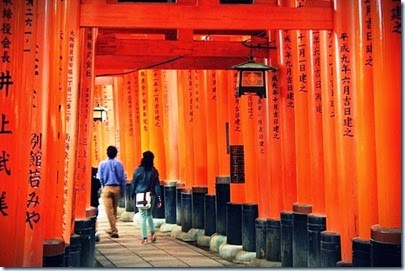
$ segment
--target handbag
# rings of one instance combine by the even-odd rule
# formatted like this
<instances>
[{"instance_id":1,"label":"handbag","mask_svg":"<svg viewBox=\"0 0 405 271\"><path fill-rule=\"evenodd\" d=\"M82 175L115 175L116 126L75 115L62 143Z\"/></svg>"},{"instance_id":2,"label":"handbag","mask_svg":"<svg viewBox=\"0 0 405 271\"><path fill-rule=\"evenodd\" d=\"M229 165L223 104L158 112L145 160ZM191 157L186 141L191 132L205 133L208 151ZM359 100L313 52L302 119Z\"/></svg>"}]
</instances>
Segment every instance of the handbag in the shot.
<instances>
[{"instance_id":1,"label":"handbag","mask_svg":"<svg viewBox=\"0 0 405 271\"><path fill-rule=\"evenodd\" d=\"M136 207L140 209L147 209L151 208L151 192L143 192L141 193L136 193Z\"/></svg>"}]
</instances>

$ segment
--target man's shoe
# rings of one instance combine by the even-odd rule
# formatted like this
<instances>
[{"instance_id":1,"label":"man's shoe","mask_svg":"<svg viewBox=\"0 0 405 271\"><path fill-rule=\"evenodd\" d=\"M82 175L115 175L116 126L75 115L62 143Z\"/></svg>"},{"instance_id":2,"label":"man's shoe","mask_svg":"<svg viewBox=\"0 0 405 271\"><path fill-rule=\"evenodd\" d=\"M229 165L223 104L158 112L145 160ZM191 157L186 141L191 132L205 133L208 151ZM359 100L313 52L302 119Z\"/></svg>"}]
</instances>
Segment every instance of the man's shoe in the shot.
<instances>
[{"instance_id":1,"label":"man's shoe","mask_svg":"<svg viewBox=\"0 0 405 271\"><path fill-rule=\"evenodd\" d=\"M110 237L113 238L119 238L119 236L116 232L115 234L111 234Z\"/></svg>"}]
</instances>

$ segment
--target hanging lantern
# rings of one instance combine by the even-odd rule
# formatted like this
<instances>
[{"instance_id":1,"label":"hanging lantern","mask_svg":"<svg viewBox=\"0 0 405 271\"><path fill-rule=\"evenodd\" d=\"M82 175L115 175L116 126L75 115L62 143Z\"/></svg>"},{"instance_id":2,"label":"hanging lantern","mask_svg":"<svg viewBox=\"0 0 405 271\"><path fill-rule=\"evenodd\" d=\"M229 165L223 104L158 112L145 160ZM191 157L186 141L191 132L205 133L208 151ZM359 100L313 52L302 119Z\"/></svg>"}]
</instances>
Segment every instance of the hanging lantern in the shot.
<instances>
[{"instance_id":1,"label":"hanging lantern","mask_svg":"<svg viewBox=\"0 0 405 271\"><path fill-rule=\"evenodd\" d=\"M93 121L97 121L106 122L107 120L107 108L103 107L99 105L93 109Z\"/></svg>"},{"instance_id":2,"label":"hanging lantern","mask_svg":"<svg viewBox=\"0 0 405 271\"><path fill-rule=\"evenodd\" d=\"M261 98L266 98L267 94L266 76L266 71L271 70L276 72L277 68L273 67L260 63L254 61L252 56L250 56L248 61L231 67L239 72L238 73L236 88L236 96L237 98L246 93L253 93L257 95Z\"/></svg>"}]
</instances>

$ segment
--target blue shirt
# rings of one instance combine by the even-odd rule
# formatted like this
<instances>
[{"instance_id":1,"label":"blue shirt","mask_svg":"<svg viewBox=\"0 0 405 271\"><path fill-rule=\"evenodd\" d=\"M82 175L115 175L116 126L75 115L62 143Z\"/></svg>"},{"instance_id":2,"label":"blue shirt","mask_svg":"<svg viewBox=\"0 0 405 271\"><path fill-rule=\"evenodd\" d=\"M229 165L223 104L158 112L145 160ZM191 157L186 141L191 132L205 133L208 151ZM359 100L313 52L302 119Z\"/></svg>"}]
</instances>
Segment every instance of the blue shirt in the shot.
<instances>
[{"instance_id":1,"label":"blue shirt","mask_svg":"<svg viewBox=\"0 0 405 271\"><path fill-rule=\"evenodd\" d=\"M113 159L107 158L107 159L101 162L100 163L98 169L98 178L103 186L114 185L119 185L121 189L121 195L125 195L126 186L126 182L124 169L123 165L120 161Z\"/></svg>"}]
</instances>

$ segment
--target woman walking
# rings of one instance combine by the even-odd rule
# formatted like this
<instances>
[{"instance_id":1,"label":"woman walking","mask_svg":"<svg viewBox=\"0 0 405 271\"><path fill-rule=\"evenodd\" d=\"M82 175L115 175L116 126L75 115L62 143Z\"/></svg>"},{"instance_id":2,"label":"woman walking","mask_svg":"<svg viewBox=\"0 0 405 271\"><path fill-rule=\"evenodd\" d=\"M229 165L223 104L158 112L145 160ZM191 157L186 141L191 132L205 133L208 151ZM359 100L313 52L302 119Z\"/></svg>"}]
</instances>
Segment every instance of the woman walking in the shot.
<instances>
[{"instance_id":1,"label":"woman walking","mask_svg":"<svg viewBox=\"0 0 405 271\"><path fill-rule=\"evenodd\" d=\"M150 241L152 242L156 241L156 237L154 224L152 214L153 209L155 201L158 200L157 208L161 208L162 204L161 199L161 191L159 179L159 175L158 171L154 166L154 155L151 151L147 151L143 153L143 157L139 166L135 170L131 184L130 194L132 200L136 198L136 193L151 192L151 207L147 209L143 208L138 208L140 213L141 219L141 228L142 244L148 244L147 233L147 227L149 227L150 232L151 236Z\"/></svg>"}]
</instances>

